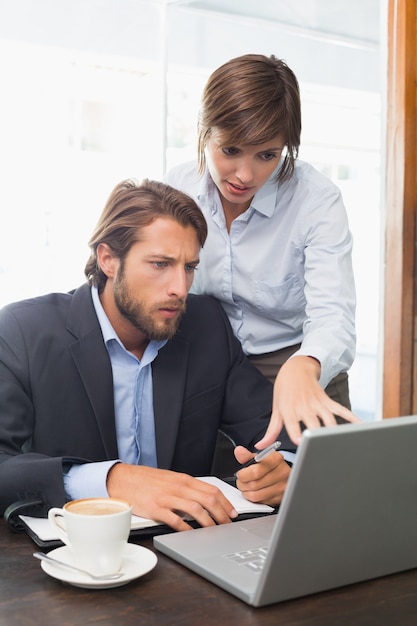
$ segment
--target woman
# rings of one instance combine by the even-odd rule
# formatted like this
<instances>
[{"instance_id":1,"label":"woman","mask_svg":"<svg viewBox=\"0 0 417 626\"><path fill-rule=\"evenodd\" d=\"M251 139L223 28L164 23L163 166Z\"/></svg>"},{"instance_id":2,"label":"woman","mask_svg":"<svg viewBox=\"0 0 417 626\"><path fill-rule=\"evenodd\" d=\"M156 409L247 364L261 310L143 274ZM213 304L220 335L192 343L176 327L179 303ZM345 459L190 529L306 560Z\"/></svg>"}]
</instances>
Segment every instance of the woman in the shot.
<instances>
[{"instance_id":1,"label":"woman","mask_svg":"<svg viewBox=\"0 0 417 626\"><path fill-rule=\"evenodd\" d=\"M301 436L301 422L308 428L335 424L335 415L351 422L359 421L350 410L347 370L353 362L355 347L355 291L351 260L352 238L339 189L310 165L298 160L301 128L301 108L298 82L293 72L283 61L271 56L249 54L230 60L212 73L204 89L198 127L198 163L186 163L172 169L166 176L166 182L192 196L200 206L208 223L209 234L192 288L193 292L211 294L220 300L246 353L253 362L274 384L273 410L268 431L257 447L263 448L274 440L284 423L292 440L298 444Z\"/></svg>"}]
</instances>

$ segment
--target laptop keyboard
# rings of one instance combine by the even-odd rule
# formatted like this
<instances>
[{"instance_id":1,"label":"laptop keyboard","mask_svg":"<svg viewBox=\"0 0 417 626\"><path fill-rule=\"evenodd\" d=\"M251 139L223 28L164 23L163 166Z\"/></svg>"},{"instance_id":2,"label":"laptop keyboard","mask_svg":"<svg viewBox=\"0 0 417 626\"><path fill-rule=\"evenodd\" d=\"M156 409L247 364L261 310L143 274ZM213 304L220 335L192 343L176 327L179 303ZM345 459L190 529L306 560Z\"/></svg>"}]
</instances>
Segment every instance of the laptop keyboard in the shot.
<instances>
[{"instance_id":1,"label":"laptop keyboard","mask_svg":"<svg viewBox=\"0 0 417 626\"><path fill-rule=\"evenodd\" d=\"M262 570L267 554L268 550L268 546L264 547L236 552L234 553L226 554L225 557L233 561L239 565L245 566L252 571L258 573Z\"/></svg>"}]
</instances>

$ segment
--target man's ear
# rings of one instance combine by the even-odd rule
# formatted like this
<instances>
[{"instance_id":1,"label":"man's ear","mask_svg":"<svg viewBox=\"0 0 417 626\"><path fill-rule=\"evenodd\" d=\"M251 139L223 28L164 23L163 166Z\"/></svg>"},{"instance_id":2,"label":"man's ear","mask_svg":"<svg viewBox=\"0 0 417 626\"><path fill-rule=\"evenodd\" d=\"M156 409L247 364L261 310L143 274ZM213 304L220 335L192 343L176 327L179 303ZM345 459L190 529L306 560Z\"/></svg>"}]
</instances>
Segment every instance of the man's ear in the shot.
<instances>
[{"instance_id":1,"label":"man's ear","mask_svg":"<svg viewBox=\"0 0 417 626\"><path fill-rule=\"evenodd\" d=\"M114 278L116 274L119 263L119 259L115 256L111 249L109 245L105 243L100 243L97 248L97 261L103 273L109 278Z\"/></svg>"}]
</instances>

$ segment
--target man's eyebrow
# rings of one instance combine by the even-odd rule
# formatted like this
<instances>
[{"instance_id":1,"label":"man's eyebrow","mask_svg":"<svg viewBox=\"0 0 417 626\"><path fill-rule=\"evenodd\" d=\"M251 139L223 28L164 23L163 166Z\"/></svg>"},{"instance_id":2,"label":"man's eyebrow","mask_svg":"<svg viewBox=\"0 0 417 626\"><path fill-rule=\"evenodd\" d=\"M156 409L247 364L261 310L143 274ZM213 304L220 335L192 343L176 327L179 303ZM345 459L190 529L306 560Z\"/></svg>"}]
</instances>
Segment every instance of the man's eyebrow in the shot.
<instances>
[{"instance_id":1,"label":"man's eyebrow","mask_svg":"<svg viewBox=\"0 0 417 626\"><path fill-rule=\"evenodd\" d=\"M163 254L154 253L147 255L146 259L151 260L175 261L176 257L164 254ZM187 260L187 264L197 264L201 261L199 257L198 258L188 261Z\"/></svg>"},{"instance_id":2,"label":"man's eyebrow","mask_svg":"<svg viewBox=\"0 0 417 626\"><path fill-rule=\"evenodd\" d=\"M172 257L172 256L160 253L149 253L146 258L151 259L156 259L171 260L175 257Z\"/></svg>"}]
</instances>

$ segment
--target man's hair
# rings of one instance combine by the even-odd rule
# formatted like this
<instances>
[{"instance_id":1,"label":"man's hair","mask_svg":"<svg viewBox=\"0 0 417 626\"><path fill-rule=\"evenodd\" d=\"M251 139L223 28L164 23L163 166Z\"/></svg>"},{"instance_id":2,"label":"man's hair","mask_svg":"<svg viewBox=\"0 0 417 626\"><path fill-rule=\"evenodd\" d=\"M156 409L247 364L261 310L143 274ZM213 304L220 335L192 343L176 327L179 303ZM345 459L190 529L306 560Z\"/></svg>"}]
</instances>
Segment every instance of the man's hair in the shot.
<instances>
[{"instance_id":1,"label":"man's hair","mask_svg":"<svg viewBox=\"0 0 417 626\"><path fill-rule=\"evenodd\" d=\"M89 283L95 285L101 292L108 278L100 268L97 257L97 249L100 243L105 243L109 246L116 257L123 261L134 243L140 240L141 229L149 225L159 217L165 217L172 218L184 227L190 226L195 230L200 246L203 247L207 236L207 225L202 212L193 199L187 195L163 183L146 179L140 184L134 180L125 180L118 184L111 193L89 242L91 254L84 271Z\"/></svg>"},{"instance_id":2,"label":"man's hair","mask_svg":"<svg viewBox=\"0 0 417 626\"><path fill-rule=\"evenodd\" d=\"M214 71L209 78L203 91L198 124L198 157L200 173L205 169L205 156L204 151L213 129L220 130L223 144L227 146L263 144L269 141L278 134L282 134L286 145L286 152L282 166L277 177L278 181L292 177L300 143L301 127L301 107L299 87L296 76L284 61L278 59L274 56L248 54L230 60Z\"/></svg>"}]
</instances>

